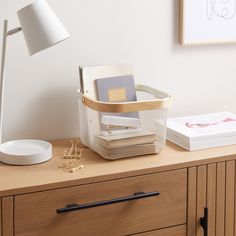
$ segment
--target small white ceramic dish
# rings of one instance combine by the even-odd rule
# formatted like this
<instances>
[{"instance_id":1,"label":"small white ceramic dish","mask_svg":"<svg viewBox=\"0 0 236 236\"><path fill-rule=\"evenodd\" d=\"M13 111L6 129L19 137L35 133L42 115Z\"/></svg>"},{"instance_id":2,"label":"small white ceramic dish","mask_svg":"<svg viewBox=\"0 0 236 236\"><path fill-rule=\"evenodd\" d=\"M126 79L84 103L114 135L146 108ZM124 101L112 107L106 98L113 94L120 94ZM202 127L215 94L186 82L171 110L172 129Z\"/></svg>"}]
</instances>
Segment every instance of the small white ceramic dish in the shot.
<instances>
[{"instance_id":1,"label":"small white ceramic dish","mask_svg":"<svg viewBox=\"0 0 236 236\"><path fill-rule=\"evenodd\" d=\"M52 156L52 145L46 141L29 139L26 139L22 140L16 140L7 142L0 144L0 162L1 162L12 165L32 165L41 163L50 160Z\"/></svg>"}]
</instances>

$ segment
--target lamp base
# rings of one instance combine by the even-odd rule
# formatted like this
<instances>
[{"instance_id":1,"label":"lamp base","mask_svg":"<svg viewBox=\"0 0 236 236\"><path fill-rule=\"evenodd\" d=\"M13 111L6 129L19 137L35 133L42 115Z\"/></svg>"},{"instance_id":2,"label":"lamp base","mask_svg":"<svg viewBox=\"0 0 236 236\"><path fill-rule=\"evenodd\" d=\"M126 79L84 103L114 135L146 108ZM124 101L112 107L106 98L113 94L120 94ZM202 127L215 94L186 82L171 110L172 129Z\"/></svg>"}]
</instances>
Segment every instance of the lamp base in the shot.
<instances>
[{"instance_id":1,"label":"lamp base","mask_svg":"<svg viewBox=\"0 0 236 236\"><path fill-rule=\"evenodd\" d=\"M52 145L46 141L29 139L24 139L22 140L16 140L10 141L0 144L0 162L2 162L11 165L32 165L42 163L47 161L51 159L52 157Z\"/></svg>"}]
</instances>

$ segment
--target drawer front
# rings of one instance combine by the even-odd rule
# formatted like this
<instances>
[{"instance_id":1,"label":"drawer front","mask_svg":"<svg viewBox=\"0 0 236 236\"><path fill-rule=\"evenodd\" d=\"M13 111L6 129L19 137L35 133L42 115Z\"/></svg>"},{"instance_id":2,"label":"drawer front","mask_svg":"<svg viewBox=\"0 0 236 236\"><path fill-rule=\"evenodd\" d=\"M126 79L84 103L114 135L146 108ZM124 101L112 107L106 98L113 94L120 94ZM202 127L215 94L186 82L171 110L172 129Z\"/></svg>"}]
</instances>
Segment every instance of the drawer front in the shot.
<instances>
[{"instance_id":1,"label":"drawer front","mask_svg":"<svg viewBox=\"0 0 236 236\"><path fill-rule=\"evenodd\" d=\"M15 235L18 236L64 235L77 236L89 236L93 235L100 236L104 236L127 235L186 223L186 203L187 173L186 169L123 179L62 189L48 191L16 196L15 199ZM148 193L157 191L160 192L160 196L153 196L141 199L126 201L79 210L57 214L56 210L75 203L81 205L88 204L95 206L92 203L107 201L114 199L124 199L137 193L143 192Z\"/></svg>"},{"instance_id":2,"label":"drawer front","mask_svg":"<svg viewBox=\"0 0 236 236\"><path fill-rule=\"evenodd\" d=\"M133 235L136 236L186 236L186 225L182 225L180 226L172 227L164 229L152 231L151 232L147 232Z\"/></svg>"}]
</instances>

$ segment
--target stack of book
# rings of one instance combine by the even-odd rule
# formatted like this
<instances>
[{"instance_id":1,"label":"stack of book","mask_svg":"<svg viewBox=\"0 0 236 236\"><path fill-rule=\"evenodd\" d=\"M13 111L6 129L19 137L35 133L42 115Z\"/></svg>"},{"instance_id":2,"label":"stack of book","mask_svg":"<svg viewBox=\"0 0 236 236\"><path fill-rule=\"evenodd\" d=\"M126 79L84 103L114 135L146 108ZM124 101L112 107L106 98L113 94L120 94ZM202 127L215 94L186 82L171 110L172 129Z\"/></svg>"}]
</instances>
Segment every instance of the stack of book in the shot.
<instances>
[{"instance_id":1,"label":"stack of book","mask_svg":"<svg viewBox=\"0 0 236 236\"><path fill-rule=\"evenodd\" d=\"M139 132L122 134L106 136L100 135L95 136L95 147L97 152L105 158L110 159L114 159L135 156L155 153L156 149L156 133L148 131L141 131Z\"/></svg>"},{"instance_id":2,"label":"stack of book","mask_svg":"<svg viewBox=\"0 0 236 236\"><path fill-rule=\"evenodd\" d=\"M236 144L236 115L229 112L221 112L217 113L207 114L202 115L181 117L168 119L167 124L167 139L176 144L190 151L210 148L228 145Z\"/></svg>"}]
</instances>

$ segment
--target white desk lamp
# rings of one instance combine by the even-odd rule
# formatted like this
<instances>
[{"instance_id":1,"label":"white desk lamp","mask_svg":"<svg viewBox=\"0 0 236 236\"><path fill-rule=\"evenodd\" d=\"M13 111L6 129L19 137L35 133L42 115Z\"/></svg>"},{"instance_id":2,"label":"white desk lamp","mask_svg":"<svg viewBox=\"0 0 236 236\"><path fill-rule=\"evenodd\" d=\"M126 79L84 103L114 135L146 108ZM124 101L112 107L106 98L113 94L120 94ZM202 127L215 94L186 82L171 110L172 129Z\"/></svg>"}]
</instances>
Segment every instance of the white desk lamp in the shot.
<instances>
[{"instance_id":1,"label":"white desk lamp","mask_svg":"<svg viewBox=\"0 0 236 236\"><path fill-rule=\"evenodd\" d=\"M0 80L0 152L0 161L8 164L19 165L28 165L42 163L52 158L52 147L50 143L44 141L27 139L10 141L2 143L2 135L3 111L4 89L4 81L5 59L6 51L7 37L12 35L23 30L23 32L30 56L42 50L50 47L66 39L70 36L48 4L45 0L38 0L33 3L23 8L17 12L21 27L16 28L8 31L8 21L4 20L3 40L2 47L2 56Z\"/></svg>"}]
</instances>

